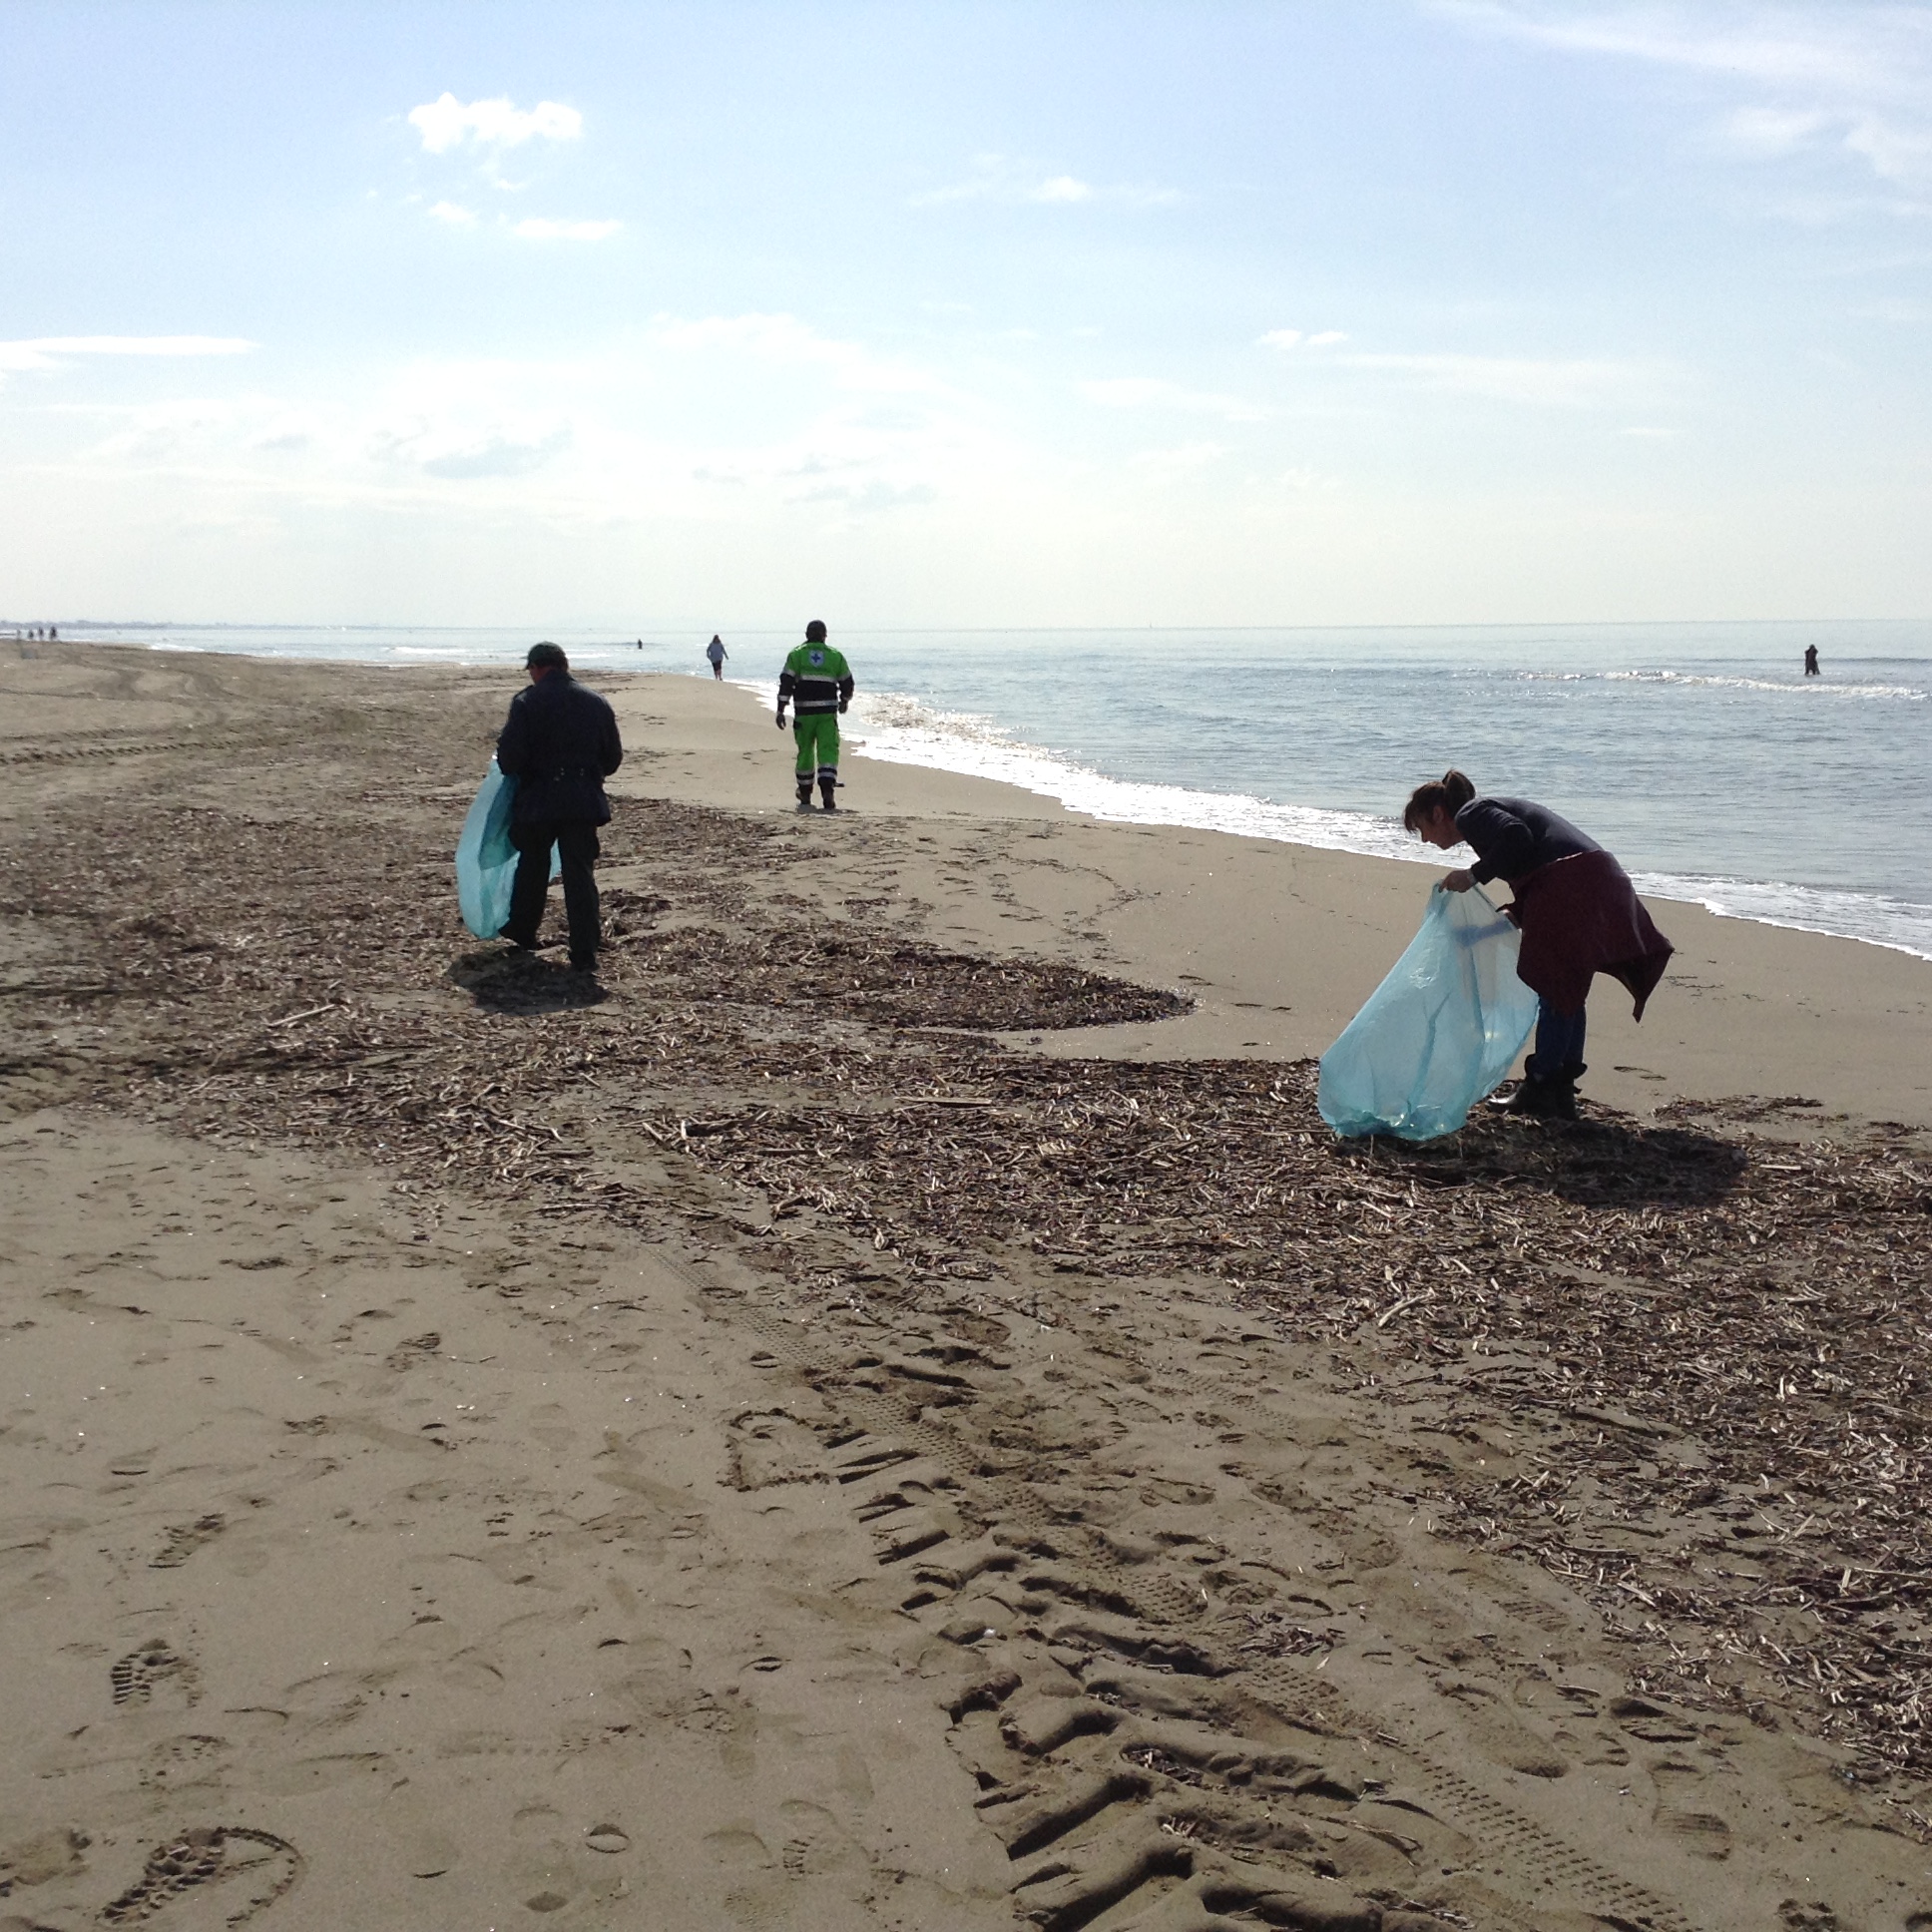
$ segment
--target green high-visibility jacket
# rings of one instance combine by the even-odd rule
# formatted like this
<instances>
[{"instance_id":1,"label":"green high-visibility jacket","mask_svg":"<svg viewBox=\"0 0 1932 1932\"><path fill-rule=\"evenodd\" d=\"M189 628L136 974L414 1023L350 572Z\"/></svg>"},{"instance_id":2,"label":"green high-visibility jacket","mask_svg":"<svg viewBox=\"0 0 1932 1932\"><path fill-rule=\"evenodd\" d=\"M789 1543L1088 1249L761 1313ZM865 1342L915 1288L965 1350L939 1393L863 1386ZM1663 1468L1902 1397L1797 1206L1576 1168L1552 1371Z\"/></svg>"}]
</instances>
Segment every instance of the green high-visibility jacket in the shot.
<instances>
[{"instance_id":1,"label":"green high-visibility jacket","mask_svg":"<svg viewBox=\"0 0 1932 1932\"><path fill-rule=\"evenodd\" d=\"M827 644L804 643L790 652L779 679L778 696L780 706L790 701L797 717L834 713L854 694L854 681L843 655Z\"/></svg>"}]
</instances>

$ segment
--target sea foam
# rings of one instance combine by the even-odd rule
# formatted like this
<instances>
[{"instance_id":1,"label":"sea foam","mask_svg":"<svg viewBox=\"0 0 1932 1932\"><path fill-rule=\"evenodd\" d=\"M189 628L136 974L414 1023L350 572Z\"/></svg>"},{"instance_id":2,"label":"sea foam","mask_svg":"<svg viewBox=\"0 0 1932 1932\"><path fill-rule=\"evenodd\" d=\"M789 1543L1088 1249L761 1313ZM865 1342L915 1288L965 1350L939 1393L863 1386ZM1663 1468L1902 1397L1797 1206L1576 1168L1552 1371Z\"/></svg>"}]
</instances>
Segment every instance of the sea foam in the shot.
<instances>
[{"instance_id":1,"label":"sea foam","mask_svg":"<svg viewBox=\"0 0 1932 1932\"><path fill-rule=\"evenodd\" d=\"M984 716L944 713L901 693L857 695L844 732L854 749L871 758L1005 781L1106 821L1207 829L1442 868L1452 861L1406 834L1398 819L1353 811L1285 804L1249 795L1116 779L1057 752L1020 741ZM1716 915L1852 939L1932 960L1932 907L1882 895L1800 885L1638 871L1633 879L1647 896L1697 904ZM770 701L771 685L744 685Z\"/></svg>"}]
</instances>

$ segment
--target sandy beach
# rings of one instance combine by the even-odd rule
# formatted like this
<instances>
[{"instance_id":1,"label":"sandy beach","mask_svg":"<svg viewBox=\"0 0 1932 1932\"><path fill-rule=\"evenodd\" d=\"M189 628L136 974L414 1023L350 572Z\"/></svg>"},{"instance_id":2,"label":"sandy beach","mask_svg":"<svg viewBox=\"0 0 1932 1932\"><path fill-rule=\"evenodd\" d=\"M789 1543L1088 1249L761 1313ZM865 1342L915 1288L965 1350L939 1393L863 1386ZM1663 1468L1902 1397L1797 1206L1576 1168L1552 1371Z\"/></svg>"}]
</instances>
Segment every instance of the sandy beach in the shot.
<instances>
[{"instance_id":1,"label":"sandy beach","mask_svg":"<svg viewBox=\"0 0 1932 1932\"><path fill-rule=\"evenodd\" d=\"M1336 1145L1314 1114L1312 1064L1415 930L1428 870L1204 832L1101 824L1009 787L855 757L839 818L791 813L788 740L746 692L692 678L605 679L630 745L601 869L611 941L598 988L461 930L449 858L514 678L0 645L0 1470L9 1668L0 1674L0 1927L865 1928L1586 1932L1932 1927L1932 1549L1925 1526L1932 1214L1932 963L1655 903L1680 952L1642 1027L1600 982L1581 1124L1486 1120L1427 1148Z\"/></svg>"}]
</instances>

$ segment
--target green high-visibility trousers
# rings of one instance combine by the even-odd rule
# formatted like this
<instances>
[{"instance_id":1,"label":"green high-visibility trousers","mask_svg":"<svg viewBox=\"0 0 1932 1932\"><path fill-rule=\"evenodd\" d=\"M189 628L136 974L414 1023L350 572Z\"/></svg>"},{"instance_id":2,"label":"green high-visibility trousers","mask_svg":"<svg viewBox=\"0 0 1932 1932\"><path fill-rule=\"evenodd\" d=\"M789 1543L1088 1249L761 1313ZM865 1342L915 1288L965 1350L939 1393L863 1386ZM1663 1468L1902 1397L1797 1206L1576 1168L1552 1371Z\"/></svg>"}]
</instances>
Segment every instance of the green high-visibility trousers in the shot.
<instances>
[{"instance_id":1,"label":"green high-visibility trousers","mask_svg":"<svg viewBox=\"0 0 1932 1932\"><path fill-rule=\"evenodd\" d=\"M797 751L797 777L801 783L811 783L815 766L819 779L836 779L839 739L836 713L822 713L795 718L793 728Z\"/></svg>"}]
</instances>

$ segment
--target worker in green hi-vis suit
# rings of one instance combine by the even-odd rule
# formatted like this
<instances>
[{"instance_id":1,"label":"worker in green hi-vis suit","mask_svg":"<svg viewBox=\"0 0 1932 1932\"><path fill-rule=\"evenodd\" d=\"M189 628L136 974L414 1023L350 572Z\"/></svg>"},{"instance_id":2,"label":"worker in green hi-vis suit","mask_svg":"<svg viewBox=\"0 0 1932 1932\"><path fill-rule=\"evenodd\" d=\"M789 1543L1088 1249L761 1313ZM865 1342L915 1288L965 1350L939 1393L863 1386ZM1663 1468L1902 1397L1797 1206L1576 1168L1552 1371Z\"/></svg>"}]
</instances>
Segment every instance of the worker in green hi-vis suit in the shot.
<instances>
[{"instance_id":1,"label":"worker in green hi-vis suit","mask_svg":"<svg viewBox=\"0 0 1932 1932\"><path fill-rule=\"evenodd\" d=\"M782 729L788 703L795 709L797 811L811 811L811 793L815 775L824 811L835 811L839 735L836 717L846 711L854 690L854 681L843 655L828 645L825 623L815 620L807 624L804 643L791 652L780 675L775 722Z\"/></svg>"}]
</instances>

